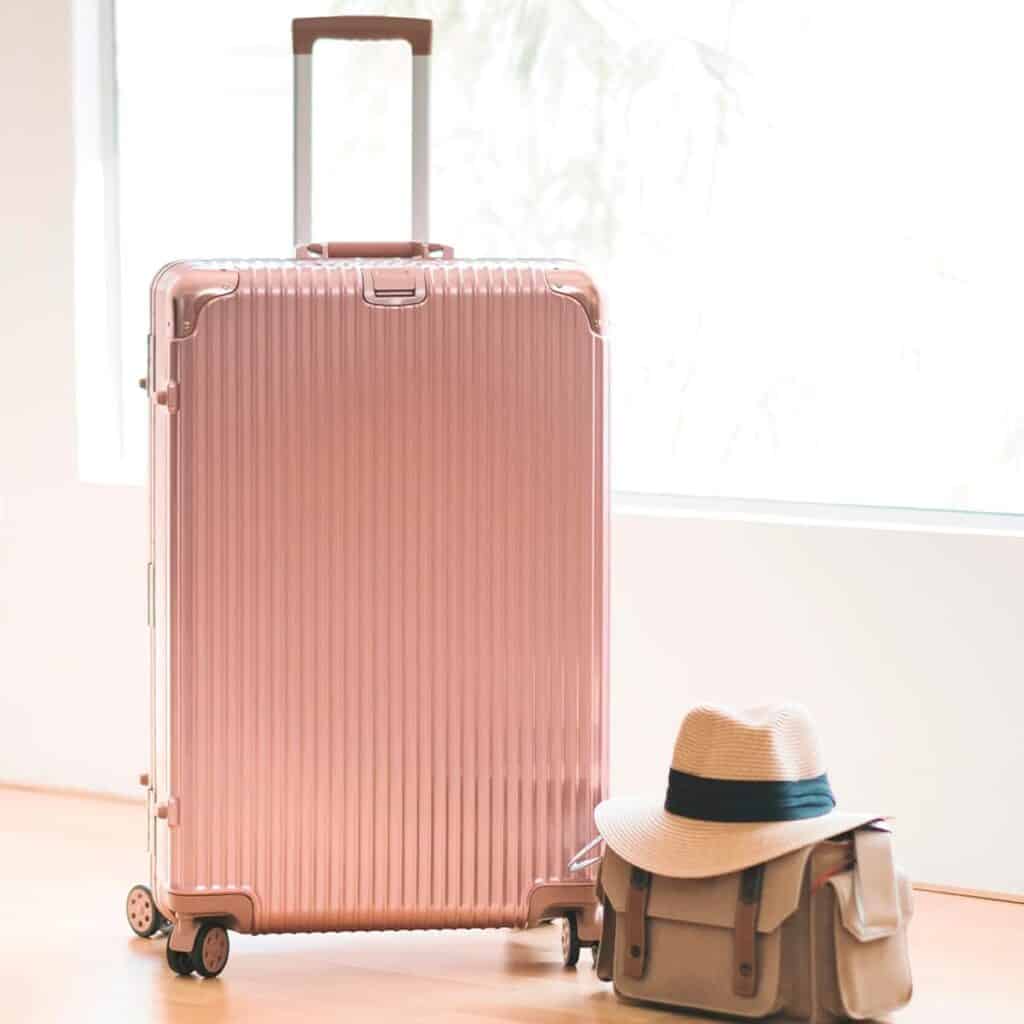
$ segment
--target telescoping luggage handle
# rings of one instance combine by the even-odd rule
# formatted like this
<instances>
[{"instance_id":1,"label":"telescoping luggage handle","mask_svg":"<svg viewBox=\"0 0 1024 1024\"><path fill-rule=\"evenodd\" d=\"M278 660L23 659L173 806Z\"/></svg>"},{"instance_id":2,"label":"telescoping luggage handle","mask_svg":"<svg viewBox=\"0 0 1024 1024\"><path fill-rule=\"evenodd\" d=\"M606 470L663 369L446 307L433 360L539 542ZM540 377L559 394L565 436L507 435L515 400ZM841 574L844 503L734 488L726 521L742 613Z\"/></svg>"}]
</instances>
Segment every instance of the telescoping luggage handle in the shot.
<instances>
[{"instance_id":1,"label":"telescoping luggage handle","mask_svg":"<svg viewBox=\"0 0 1024 1024\"><path fill-rule=\"evenodd\" d=\"M382 16L364 17L343 16L295 19L292 23L294 71L294 166L293 233L298 255L335 255L333 250L342 243L318 243L330 249L329 253L302 252L303 247L310 249L312 205L312 48L318 39L367 40L406 40L412 49L412 238L422 240L429 238L429 64L432 46L432 24L431 20ZM378 249L390 243L346 243L359 246L361 250L346 255L378 255L367 251L368 246ZM425 252L401 255L430 255Z\"/></svg>"}]
</instances>

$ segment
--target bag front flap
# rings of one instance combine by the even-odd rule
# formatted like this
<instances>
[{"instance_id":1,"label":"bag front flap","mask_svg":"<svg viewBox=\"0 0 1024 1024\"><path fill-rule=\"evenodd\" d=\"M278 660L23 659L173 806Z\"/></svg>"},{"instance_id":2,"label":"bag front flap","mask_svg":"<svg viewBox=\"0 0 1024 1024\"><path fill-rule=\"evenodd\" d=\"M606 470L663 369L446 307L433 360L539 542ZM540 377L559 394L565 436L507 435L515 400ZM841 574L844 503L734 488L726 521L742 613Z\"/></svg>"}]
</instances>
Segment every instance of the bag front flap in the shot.
<instances>
[{"instance_id":1,"label":"bag front flap","mask_svg":"<svg viewBox=\"0 0 1024 1024\"><path fill-rule=\"evenodd\" d=\"M730 929L734 928L742 871L730 874L698 879L683 879L653 876L646 912L648 917ZM813 847L809 846L766 863L757 926L758 933L774 932L797 908L800 902L803 876ZM601 885L612 907L619 913L625 910L632 866L606 847L601 869Z\"/></svg>"},{"instance_id":2,"label":"bag front flap","mask_svg":"<svg viewBox=\"0 0 1024 1024\"><path fill-rule=\"evenodd\" d=\"M912 892L909 881L896 870L891 834L884 830L864 829L855 833L856 863L854 869L828 878L828 884L832 886L843 927L859 941L870 942L896 934L912 914Z\"/></svg>"}]
</instances>

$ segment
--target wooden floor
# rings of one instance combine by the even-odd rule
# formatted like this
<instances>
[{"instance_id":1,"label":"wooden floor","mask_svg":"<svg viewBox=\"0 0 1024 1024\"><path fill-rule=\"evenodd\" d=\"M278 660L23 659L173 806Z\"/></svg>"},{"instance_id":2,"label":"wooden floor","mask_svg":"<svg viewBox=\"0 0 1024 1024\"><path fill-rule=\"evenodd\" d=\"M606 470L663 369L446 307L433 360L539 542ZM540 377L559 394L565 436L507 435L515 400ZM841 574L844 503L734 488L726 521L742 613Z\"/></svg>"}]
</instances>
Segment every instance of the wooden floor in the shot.
<instances>
[{"instance_id":1,"label":"wooden floor","mask_svg":"<svg viewBox=\"0 0 1024 1024\"><path fill-rule=\"evenodd\" d=\"M586 951L576 971L561 967L558 927L545 926L528 933L497 932L360 934L264 937L232 936L232 957L222 978L207 981L175 977L165 965L163 940L138 940L128 930L122 906L130 884L145 880L145 824L141 805L0 788L0 1020L14 1022L210 1022L423 1021L490 1022L679 1021L703 1019L620 1004L607 986L596 980ZM983 1024L1024 1020L1024 906L919 892L912 937L916 992L911 1007L896 1017L906 1024Z\"/></svg>"}]
</instances>

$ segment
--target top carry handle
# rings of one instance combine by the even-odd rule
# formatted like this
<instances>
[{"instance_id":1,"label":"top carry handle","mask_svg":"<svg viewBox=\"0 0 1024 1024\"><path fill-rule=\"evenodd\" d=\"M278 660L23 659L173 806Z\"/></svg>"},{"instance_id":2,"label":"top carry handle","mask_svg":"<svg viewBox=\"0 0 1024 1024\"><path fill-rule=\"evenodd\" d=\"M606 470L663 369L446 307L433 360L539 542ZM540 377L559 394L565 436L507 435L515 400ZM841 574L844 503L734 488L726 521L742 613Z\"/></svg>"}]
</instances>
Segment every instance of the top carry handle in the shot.
<instances>
[{"instance_id":1,"label":"top carry handle","mask_svg":"<svg viewBox=\"0 0 1024 1024\"><path fill-rule=\"evenodd\" d=\"M429 63L432 46L432 24L431 20L380 16L328 17L295 19L292 23L294 74L294 181L293 232L295 246L311 242L312 190L312 51L317 39L370 40L406 40L411 47L413 63L412 86L412 238L424 242L429 236Z\"/></svg>"}]
</instances>

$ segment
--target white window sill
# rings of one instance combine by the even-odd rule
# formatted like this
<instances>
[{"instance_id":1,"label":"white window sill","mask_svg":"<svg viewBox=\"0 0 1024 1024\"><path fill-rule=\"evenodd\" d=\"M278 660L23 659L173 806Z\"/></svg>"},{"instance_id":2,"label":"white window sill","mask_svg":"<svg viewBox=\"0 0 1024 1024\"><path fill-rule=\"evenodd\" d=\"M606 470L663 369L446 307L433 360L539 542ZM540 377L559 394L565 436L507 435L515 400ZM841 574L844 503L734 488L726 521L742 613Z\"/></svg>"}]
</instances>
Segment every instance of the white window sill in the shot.
<instances>
[{"instance_id":1,"label":"white window sill","mask_svg":"<svg viewBox=\"0 0 1024 1024\"><path fill-rule=\"evenodd\" d=\"M953 534L993 535L1024 537L1024 515L1019 515L794 502L747 499L646 494L629 492L613 492L612 511L615 515L660 517L789 525ZM84 461L80 469L80 482L87 485L133 487L144 487L144 475L134 460Z\"/></svg>"},{"instance_id":2,"label":"white window sill","mask_svg":"<svg viewBox=\"0 0 1024 1024\"><path fill-rule=\"evenodd\" d=\"M839 527L914 532L1002 535L1024 537L1024 515L826 504L712 497L700 497L614 492L612 504L613 514L624 515L666 517L824 527Z\"/></svg>"}]
</instances>

